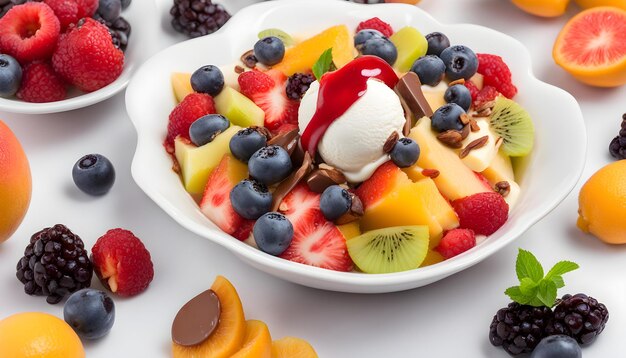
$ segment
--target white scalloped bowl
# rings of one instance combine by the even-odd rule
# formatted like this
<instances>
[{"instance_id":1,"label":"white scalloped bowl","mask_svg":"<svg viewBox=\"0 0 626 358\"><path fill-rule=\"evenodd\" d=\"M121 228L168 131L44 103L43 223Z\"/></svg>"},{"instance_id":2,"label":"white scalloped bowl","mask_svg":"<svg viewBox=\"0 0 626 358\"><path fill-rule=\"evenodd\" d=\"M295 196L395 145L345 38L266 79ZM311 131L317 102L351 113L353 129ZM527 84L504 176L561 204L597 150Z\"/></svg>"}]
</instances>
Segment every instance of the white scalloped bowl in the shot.
<instances>
[{"instance_id":1,"label":"white scalloped bowl","mask_svg":"<svg viewBox=\"0 0 626 358\"><path fill-rule=\"evenodd\" d=\"M126 101L128 113L138 132L138 144L132 166L132 175L139 186L166 212L185 228L224 247L249 264L263 271L289 281L312 287L336 291L363 293L376 293L397 291L420 287L444 278L478 263L512 242L559 204L574 187L582 172L586 153L586 133L580 108L574 98L567 92L537 80L531 72L530 56L522 44L511 37L487 28L473 25L447 25L439 23L417 7L400 4L371 5L365 6L342 1L305 0L301 1L274 1L257 4L244 9L233 17L221 30L212 35L179 43L155 55L138 70L127 90ZM502 55L511 68L519 93L516 100L530 112L536 127L536 145L532 154L525 160L521 183L523 192L507 223L499 230L474 248L454 258L431 266L403 272L387 274L342 273L299 264L268 255L225 234L203 215L194 201L185 191L177 174L172 171L172 161L161 146L166 133L168 116L175 104L170 85L170 73L177 71L192 71L207 63L220 64L230 63L251 47L256 40L256 34L265 28L276 27L294 34L311 35L335 24L346 24L353 29L361 20L377 16L391 23L396 29L409 24L424 32L441 31L447 34L453 43L467 45L477 51ZM293 16L297 13L308 16Z\"/></svg>"},{"instance_id":2,"label":"white scalloped bowl","mask_svg":"<svg viewBox=\"0 0 626 358\"><path fill-rule=\"evenodd\" d=\"M159 25L156 7L153 1L140 0L132 3L122 14L131 24L131 35L125 57L124 70L114 82L94 92L84 93L74 88L69 91L67 99L60 101L44 103L30 103L14 98L0 98L0 111L29 114L42 114L63 112L85 107L101 102L113 96L126 88L135 70L157 50L155 38L158 33Z\"/></svg>"}]
</instances>

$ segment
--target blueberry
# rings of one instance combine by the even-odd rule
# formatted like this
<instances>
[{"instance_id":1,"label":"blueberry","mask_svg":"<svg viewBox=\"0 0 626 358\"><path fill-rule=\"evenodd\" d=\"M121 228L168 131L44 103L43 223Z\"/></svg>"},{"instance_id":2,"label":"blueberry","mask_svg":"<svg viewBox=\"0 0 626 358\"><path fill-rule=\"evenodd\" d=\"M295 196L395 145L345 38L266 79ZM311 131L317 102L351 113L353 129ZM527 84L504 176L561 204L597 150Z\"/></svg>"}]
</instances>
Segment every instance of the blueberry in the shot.
<instances>
[{"instance_id":1,"label":"blueberry","mask_svg":"<svg viewBox=\"0 0 626 358\"><path fill-rule=\"evenodd\" d=\"M575 339L565 335L552 335L554 336L549 336L541 340L532 353L530 358L582 358L582 351Z\"/></svg>"},{"instance_id":2,"label":"blueberry","mask_svg":"<svg viewBox=\"0 0 626 358\"><path fill-rule=\"evenodd\" d=\"M444 98L447 103L456 103L467 112L471 105L472 101L471 94L468 88L464 85L460 84L457 84L452 86L448 87L444 94Z\"/></svg>"},{"instance_id":3,"label":"blueberry","mask_svg":"<svg viewBox=\"0 0 626 358\"><path fill-rule=\"evenodd\" d=\"M272 193L268 190L267 186L255 180L244 179L233 188L230 193L230 198L233 209L244 218L253 220L257 219L262 215L270 211L272 203Z\"/></svg>"},{"instance_id":4,"label":"blueberry","mask_svg":"<svg viewBox=\"0 0 626 358\"><path fill-rule=\"evenodd\" d=\"M417 74L419 78L421 83L427 85L434 86L438 85L441 81L444 75L445 71L445 65L442 60L438 57L434 55L427 55L417 59L413 64L411 68L411 71Z\"/></svg>"},{"instance_id":5,"label":"blueberry","mask_svg":"<svg viewBox=\"0 0 626 358\"><path fill-rule=\"evenodd\" d=\"M467 80L473 76L476 72L478 67L478 60L476 54L468 47L460 45L449 47L442 51L440 57L446 66L446 76L452 81L463 78Z\"/></svg>"},{"instance_id":6,"label":"blueberry","mask_svg":"<svg viewBox=\"0 0 626 358\"><path fill-rule=\"evenodd\" d=\"M78 188L87 194L95 196L105 195L111 188L115 181L115 171L111 162L105 157L99 154L90 154L84 156L77 161L74 166L72 172L72 176L75 183Z\"/></svg>"},{"instance_id":7,"label":"blueberry","mask_svg":"<svg viewBox=\"0 0 626 358\"><path fill-rule=\"evenodd\" d=\"M360 31L355 35L354 40L354 45L357 50L359 50L366 41L370 39L375 37L378 38L383 38L384 36L382 33L376 30L372 29L365 29Z\"/></svg>"},{"instance_id":8,"label":"blueberry","mask_svg":"<svg viewBox=\"0 0 626 358\"><path fill-rule=\"evenodd\" d=\"M97 339L106 335L113 326L115 318L115 308L113 300L103 291L92 289L82 289L72 294L68 299L63 309L64 319L82 339Z\"/></svg>"},{"instance_id":9,"label":"blueberry","mask_svg":"<svg viewBox=\"0 0 626 358\"><path fill-rule=\"evenodd\" d=\"M279 63L283 59L285 52L285 46L283 42L277 37L273 36L268 36L256 42L253 48L254 54L258 60L260 62L266 65L271 66Z\"/></svg>"},{"instance_id":10,"label":"blueberry","mask_svg":"<svg viewBox=\"0 0 626 358\"><path fill-rule=\"evenodd\" d=\"M195 71L191 77L191 85L194 91L202 93L206 93L212 96L218 95L222 90L224 86L224 76L219 68L213 65L205 65Z\"/></svg>"},{"instance_id":11,"label":"blueberry","mask_svg":"<svg viewBox=\"0 0 626 358\"><path fill-rule=\"evenodd\" d=\"M108 22L112 22L116 20L120 16L122 8L122 4L120 0L99 0L99 4L97 12L102 18Z\"/></svg>"},{"instance_id":12,"label":"blueberry","mask_svg":"<svg viewBox=\"0 0 626 358\"><path fill-rule=\"evenodd\" d=\"M121 0L121 3L122 9L125 9L129 7L131 3L132 0Z\"/></svg>"},{"instance_id":13,"label":"blueberry","mask_svg":"<svg viewBox=\"0 0 626 358\"><path fill-rule=\"evenodd\" d=\"M224 116L217 114L210 114L202 117L193 122L189 130L190 140L197 146L202 146L213 141L217 135L218 135L230 127L230 122Z\"/></svg>"},{"instance_id":14,"label":"blueberry","mask_svg":"<svg viewBox=\"0 0 626 358\"><path fill-rule=\"evenodd\" d=\"M443 132L449 130L462 130L463 125L459 117L466 112L458 105L454 103L449 103L442 106L436 110L432 117L431 124L434 129L439 132Z\"/></svg>"},{"instance_id":15,"label":"blueberry","mask_svg":"<svg viewBox=\"0 0 626 358\"><path fill-rule=\"evenodd\" d=\"M326 219L330 221L334 221L338 219L348 211L352 204L352 199L350 193L345 189L337 185L332 185L325 189L320 198L320 208Z\"/></svg>"},{"instance_id":16,"label":"blueberry","mask_svg":"<svg viewBox=\"0 0 626 358\"><path fill-rule=\"evenodd\" d=\"M403 168L409 167L416 163L419 157L420 153L420 148L418 144L413 140L405 137L398 140L394 146L390 154L391 159L398 167Z\"/></svg>"},{"instance_id":17,"label":"blueberry","mask_svg":"<svg viewBox=\"0 0 626 358\"><path fill-rule=\"evenodd\" d=\"M289 153L280 146L275 145L261 148L252 155L248 163L250 176L264 184L271 185L279 182L285 179L292 171L292 164Z\"/></svg>"},{"instance_id":18,"label":"blueberry","mask_svg":"<svg viewBox=\"0 0 626 358\"><path fill-rule=\"evenodd\" d=\"M450 47L450 42L447 36L442 33L438 32L434 32L426 35L425 38L427 39L428 45L427 55L433 55L440 56L441 52L446 48Z\"/></svg>"},{"instance_id":19,"label":"blueberry","mask_svg":"<svg viewBox=\"0 0 626 358\"><path fill-rule=\"evenodd\" d=\"M386 61L389 65L393 65L396 60L398 55L396 47L388 38L384 37L372 37L363 44L360 50L362 55L370 55L377 56L381 58Z\"/></svg>"},{"instance_id":20,"label":"blueberry","mask_svg":"<svg viewBox=\"0 0 626 358\"><path fill-rule=\"evenodd\" d=\"M0 97L13 97L18 90L21 84L22 76L22 69L18 62L12 57L4 54L0 54Z\"/></svg>"},{"instance_id":21,"label":"blueberry","mask_svg":"<svg viewBox=\"0 0 626 358\"><path fill-rule=\"evenodd\" d=\"M293 238L294 232L293 225L283 214L275 212L270 212L261 216L254 225L253 230L253 235L258 248L262 251L275 256L282 254L289 246Z\"/></svg>"},{"instance_id":22,"label":"blueberry","mask_svg":"<svg viewBox=\"0 0 626 358\"><path fill-rule=\"evenodd\" d=\"M239 160L245 163L247 163L252 155L258 150L266 146L267 144L267 137L254 128L246 128L237 132L230 140L229 147L232 154Z\"/></svg>"}]
</instances>

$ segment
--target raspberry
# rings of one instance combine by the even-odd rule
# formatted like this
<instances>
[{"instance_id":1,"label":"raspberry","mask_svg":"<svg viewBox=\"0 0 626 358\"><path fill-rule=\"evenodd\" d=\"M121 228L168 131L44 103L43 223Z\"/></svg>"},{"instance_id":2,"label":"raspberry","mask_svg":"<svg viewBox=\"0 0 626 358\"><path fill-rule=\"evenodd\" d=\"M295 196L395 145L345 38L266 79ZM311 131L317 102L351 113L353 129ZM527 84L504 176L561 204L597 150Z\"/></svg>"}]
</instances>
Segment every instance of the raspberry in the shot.
<instances>
[{"instance_id":1,"label":"raspberry","mask_svg":"<svg viewBox=\"0 0 626 358\"><path fill-rule=\"evenodd\" d=\"M122 51L114 46L108 28L94 19L88 18L83 18L75 26L71 26L65 34L61 35L58 46L52 57L52 63L55 70L61 77L81 90L87 92L95 91L113 82L122 73L124 61L124 55Z\"/></svg>"},{"instance_id":2,"label":"raspberry","mask_svg":"<svg viewBox=\"0 0 626 358\"><path fill-rule=\"evenodd\" d=\"M47 4L36 2L31 2L16 6L10 9L5 16L0 19L0 53L8 54L16 59L22 65L35 60L47 60L54 51L58 41L60 32L60 24L52 9Z\"/></svg>"},{"instance_id":3,"label":"raspberry","mask_svg":"<svg viewBox=\"0 0 626 358\"><path fill-rule=\"evenodd\" d=\"M364 29L373 29L381 32L384 36L389 37L394 33L393 29L390 24L383 21L377 17L369 19L360 23L355 31L358 32Z\"/></svg>"},{"instance_id":4,"label":"raspberry","mask_svg":"<svg viewBox=\"0 0 626 358\"><path fill-rule=\"evenodd\" d=\"M65 31L69 25L77 23L80 18L78 16L78 5L75 1L69 0L44 0L44 3L48 5L52 9L59 20L61 27L61 31Z\"/></svg>"},{"instance_id":5,"label":"raspberry","mask_svg":"<svg viewBox=\"0 0 626 358\"><path fill-rule=\"evenodd\" d=\"M79 19L84 18L93 17L95 14L99 6L99 0L74 0L77 2L78 8L78 13Z\"/></svg>"},{"instance_id":6,"label":"raspberry","mask_svg":"<svg viewBox=\"0 0 626 358\"><path fill-rule=\"evenodd\" d=\"M469 89L471 95L472 101L473 103L477 98L477 96L479 92L480 91L472 81L465 81L464 85Z\"/></svg>"},{"instance_id":7,"label":"raspberry","mask_svg":"<svg viewBox=\"0 0 626 358\"><path fill-rule=\"evenodd\" d=\"M188 95L174 108L169 117L168 132L164 145L169 153L173 153L174 147L174 139L179 135L189 140L189 128L194 121L203 116L209 114L216 113L213 98L206 94L196 93L192 93Z\"/></svg>"},{"instance_id":8,"label":"raspberry","mask_svg":"<svg viewBox=\"0 0 626 358\"><path fill-rule=\"evenodd\" d=\"M512 82L512 76L509 68L500 56L488 54L477 54L479 64L477 72L484 76L484 86L493 86L498 91L508 98L512 98L517 94L517 89Z\"/></svg>"},{"instance_id":9,"label":"raspberry","mask_svg":"<svg viewBox=\"0 0 626 358\"><path fill-rule=\"evenodd\" d=\"M23 73L22 82L20 88L16 94L17 97L27 102L39 103L59 101L66 98L66 90L65 85L61 78L55 73L51 65L46 62L34 62L29 64L24 68Z\"/></svg>"},{"instance_id":10,"label":"raspberry","mask_svg":"<svg viewBox=\"0 0 626 358\"><path fill-rule=\"evenodd\" d=\"M475 234L472 230L464 229L454 229L447 232L443 237L437 249L446 259L456 256L474 247L476 244Z\"/></svg>"},{"instance_id":11,"label":"raspberry","mask_svg":"<svg viewBox=\"0 0 626 358\"><path fill-rule=\"evenodd\" d=\"M493 192L485 192L476 194L460 199L453 201L452 205L459 218L461 228L472 229L476 234L483 235L490 235L502 226L508 218L508 214L509 206L500 194Z\"/></svg>"},{"instance_id":12,"label":"raspberry","mask_svg":"<svg viewBox=\"0 0 626 358\"><path fill-rule=\"evenodd\" d=\"M104 235L98 239L92 249L92 258L95 272L103 284L113 292L123 296L133 296L140 293L146 289L153 278L154 274L153 265L150 254L140 240L130 231L118 228L110 230Z\"/></svg>"},{"instance_id":13,"label":"raspberry","mask_svg":"<svg viewBox=\"0 0 626 358\"><path fill-rule=\"evenodd\" d=\"M479 107L483 104L490 101L494 100L499 94L499 93L494 87L490 86L486 86L478 92L475 99L473 100L473 104L475 108Z\"/></svg>"}]
</instances>

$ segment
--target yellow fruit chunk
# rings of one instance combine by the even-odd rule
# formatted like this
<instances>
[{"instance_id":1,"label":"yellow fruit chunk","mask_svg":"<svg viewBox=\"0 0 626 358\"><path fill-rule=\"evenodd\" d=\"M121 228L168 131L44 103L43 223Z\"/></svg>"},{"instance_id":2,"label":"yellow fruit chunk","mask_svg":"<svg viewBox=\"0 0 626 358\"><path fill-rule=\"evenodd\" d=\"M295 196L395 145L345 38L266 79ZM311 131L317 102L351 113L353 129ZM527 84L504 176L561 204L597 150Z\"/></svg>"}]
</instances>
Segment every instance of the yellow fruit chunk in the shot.
<instances>
[{"instance_id":1,"label":"yellow fruit chunk","mask_svg":"<svg viewBox=\"0 0 626 358\"><path fill-rule=\"evenodd\" d=\"M488 181L492 187L495 187L497 183L505 181L509 184L510 188L508 195L505 196L505 200L509 205L509 209L511 210L519 198L521 193L521 189L519 185L515 180L515 176L512 165L511 158L501 150L499 150L496 156L495 156L487 169L481 173Z\"/></svg>"},{"instance_id":2,"label":"yellow fruit chunk","mask_svg":"<svg viewBox=\"0 0 626 358\"><path fill-rule=\"evenodd\" d=\"M553 57L556 63L581 82L589 85L601 87L614 87L626 84L626 11L615 7L594 7L580 13L568 21L559 34L553 48Z\"/></svg>"},{"instance_id":3,"label":"yellow fruit chunk","mask_svg":"<svg viewBox=\"0 0 626 358\"><path fill-rule=\"evenodd\" d=\"M435 219L444 230L450 230L459 226L459 220L454 210L448 202L440 193L434 181L430 178L426 178L414 183L414 186L421 196L428 211ZM433 237L430 241L430 248L436 247L439 243L438 237Z\"/></svg>"},{"instance_id":4,"label":"yellow fruit chunk","mask_svg":"<svg viewBox=\"0 0 626 358\"><path fill-rule=\"evenodd\" d=\"M246 332L242 348L238 352L231 356L231 358L272 358L272 339L268 327L264 322L256 320L248 320L246 323Z\"/></svg>"},{"instance_id":5,"label":"yellow fruit chunk","mask_svg":"<svg viewBox=\"0 0 626 358\"><path fill-rule=\"evenodd\" d=\"M623 179L626 172L626 160L620 160L604 167L591 176L581 189L579 195L579 215L577 225L583 232L592 234L602 241L611 244L626 244L626 198L626 180Z\"/></svg>"},{"instance_id":6,"label":"yellow fruit chunk","mask_svg":"<svg viewBox=\"0 0 626 358\"><path fill-rule=\"evenodd\" d=\"M559 16L564 14L568 5L570 0L511 0L515 5L526 12L537 16L546 17L554 17Z\"/></svg>"},{"instance_id":7,"label":"yellow fruit chunk","mask_svg":"<svg viewBox=\"0 0 626 358\"><path fill-rule=\"evenodd\" d=\"M436 135L431 128L430 119L425 117L418 121L417 125L410 132L409 137L417 142L420 147L420 156L418 160L417 165L422 168L434 169L439 171L439 175L433 180L441 193L449 200L454 200L466 197L481 192L488 192L493 190L479 178L474 172L464 165L458 154L453 150L447 147L436 138Z\"/></svg>"},{"instance_id":8,"label":"yellow fruit chunk","mask_svg":"<svg viewBox=\"0 0 626 358\"><path fill-rule=\"evenodd\" d=\"M424 96L431 108L433 112L435 111L447 103L444 98L445 90L442 91L434 88L435 87L427 87L423 91Z\"/></svg>"},{"instance_id":9,"label":"yellow fruit chunk","mask_svg":"<svg viewBox=\"0 0 626 358\"><path fill-rule=\"evenodd\" d=\"M311 344L304 340L299 338L291 337L285 337L278 340L272 341L272 358L318 358L318 356Z\"/></svg>"},{"instance_id":10,"label":"yellow fruit chunk","mask_svg":"<svg viewBox=\"0 0 626 358\"><path fill-rule=\"evenodd\" d=\"M209 176L225 154L230 154L229 144L232 137L243 128L233 125L220 134L211 142L199 147L193 145L178 137L175 140L175 155L179 164L185 188L192 195L202 194Z\"/></svg>"},{"instance_id":11,"label":"yellow fruit chunk","mask_svg":"<svg viewBox=\"0 0 626 358\"><path fill-rule=\"evenodd\" d=\"M31 174L28 160L24 151L20 143L8 126L7 126L0 120L0 235L0 244L6 240L14 233L21 223L29 207L31 197L32 187Z\"/></svg>"},{"instance_id":12,"label":"yellow fruit chunk","mask_svg":"<svg viewBox=\"0 0 626 358\"><path fill-rule=\"evenodd\" d=\"M437 263L443 262L445 259L438 251L434 250L429 250L425 258L420 267L424 267L436 264Z\"/></svg>"},{"instance_id":13,"label":"yellow fruit chunk","mask_svg":"<svg viewBox=\"0 0 626 358\"><path fill-rule=\"evenodd\" d=\"M358 221L354 221L352 222L347 224L339 225L337 227L340 231L346 240L348 240L361 235L360 226Z\"/></svg>"},{"instance_id":14,"label":"yellow fruit chunk","mask_svg":"<svg viewBox=\"0 0 626 358\"><path fill-rule=\"evenodd\" d=\"M286 50L283 60L273 68L279 70L289 77L298 72L310 72L312 67L326 49L332 48L332 55L334 64L339 68L343 66L355 58L354 47L351 33L345 25L339 25L327 29L320 33Z\"/></svg>"},{"instance_id":15,"label":"yellow fruit chunk","mask_svg":"<svg viewBox=\"0 0 626 358\"><path fill-rule=\"evenodd\" d=\"M235 89L228 87L224 87L220 94L215 97L215 103L216 111L228 119L231 123L241 127L260 126L264 125L265 112L252 101Z\"/></svg>"},{"instance_id":16,"label":"yellow fruit chunk","mask_svg":"<svg viewBox=\"0 0 626 358\"><path fill-rule=\"evenodd\" d=\"M177 102L181 102L187 95L194 92L190 81L191 77L191 73L171 73L171 82L174 94Z\"/></svg>"},{"instance_id":17,"label":"yellow fruit chunk","mask_svg":"<svg viewBox=\"0 0 626 358\"><path fill-rule=\"evenodd\" d=\"M616 7L626 10L626 0L574 0L574 2L584 9L595 7L605 6L609 6Z\"/></svg>"},{"instance_id":18,"label":"yellow fruit chunk","mask_svg":"<svg viewBox=\"0 0 626 358\"><path fill-rule=\"evenodd\" d=\"M202 343L191 347L186 347L173 343L172 352L174 358L226 358L230 357L238 351L243 345L246 334L246 323L242 305L236 290L230 282L222 276L218 276L213 284L211 288L219 298L221 309L218 326L208 339Z\"/></svg>"},{"instance_id":19,"label":"yellow fruit chunk","mask_svg":"<svg viewBox=\"0 0 626 358\"><path fill-rule=\"evenodd\" d=\"M46 313L32 312L14 314L0 321L0 357L7 358L84 358L85 354L82 343L77 335L65 321Z\"/></svg>"}]
</instances>

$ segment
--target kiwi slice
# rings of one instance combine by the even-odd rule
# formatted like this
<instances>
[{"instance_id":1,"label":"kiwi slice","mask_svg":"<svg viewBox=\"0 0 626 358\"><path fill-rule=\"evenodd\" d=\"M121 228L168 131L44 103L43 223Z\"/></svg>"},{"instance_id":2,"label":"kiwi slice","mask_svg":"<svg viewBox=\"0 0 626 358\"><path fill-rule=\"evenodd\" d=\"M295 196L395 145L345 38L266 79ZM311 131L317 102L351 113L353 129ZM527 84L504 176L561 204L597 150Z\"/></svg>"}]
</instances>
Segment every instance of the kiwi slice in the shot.
<instances>
[{"instance_id":1,"label":"kiwi slice","mask_svg":"<svg viewBox=\"0 0 626 358\"><path fill-rule=\"evenodd\" d=\"M294 39L287 33L279 29L274 28L270 28L262 31L258 34L258 39L262 39L266 37L273 36L279 38L283 43L286 47L293 46L295 43Z\"/></svg>"},{"instance_id":2,"label":"kiwi slice","mask_svg":"<svg viewBox=\"0 0 626 358\"><path fill-rule=\"evenodd\" d=\"M368 232L347 241L347 246L349 254L354 262L361 271L368 273L388 273L404 271L414 269L419 267L426 257L429 245L429 230L427 226L401 226L380 229Z\"/></svg>"},{"instance_id":3,"label":"kiwi slice","mask_svg":"<svg viewBox=\"0 0 626 358\"><path fill-rule=\"evenodd\" d=\"M507 155L515 157L520 157L528 155L532 150L534 142L534 126L529 114L526 110L514 101L500 95L496 100L496 102L489 119L491 127L498 136L502 137L503 141L502 148Z\"/></svg>"}]
</instances>

